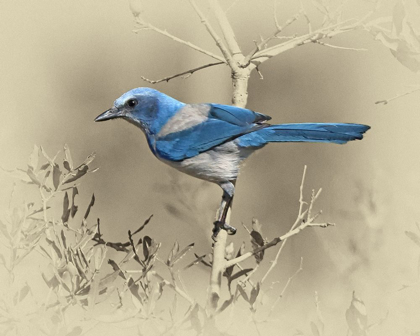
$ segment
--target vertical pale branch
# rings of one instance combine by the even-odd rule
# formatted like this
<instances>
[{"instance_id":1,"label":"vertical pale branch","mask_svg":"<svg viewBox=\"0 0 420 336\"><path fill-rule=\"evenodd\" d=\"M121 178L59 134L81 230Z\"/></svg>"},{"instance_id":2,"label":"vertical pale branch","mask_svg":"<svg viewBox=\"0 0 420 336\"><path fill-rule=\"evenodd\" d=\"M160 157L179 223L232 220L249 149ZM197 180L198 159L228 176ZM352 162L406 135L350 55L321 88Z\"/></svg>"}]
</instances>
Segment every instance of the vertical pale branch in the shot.
<instances>
[{"instance_id":1,"label":"vertical pale branch","mask_svg":"<svg viewBox=\"0 0 420 336\"><path fill-rule=\"evenodd\" d=\"M189 0L192 6L200 18L201 21L211 36L222 53L227 63L231 69L232 77L232 104L241 107L246 107L248 96L248 84L250 73L256 66L250 63L249 63L247 67L241 67L240 64L243 64L245 56L242 53L238 44L233 30L225 13L221 7L218 0L209 0L212 9L221 29L225 43L220 37L210 23L196 4L194 0Z\"/></svg>"},{"instance_id":2,"label":"vertical pale branch","mask_svg":"<svg viewBox=\"0 0 420 336\"><path fill-rule=\"evenodd\" d=\"M213 315L217 308L220 296L221 285L222 279L222 275L225 268L225 252L227 240L227 233L225 230L221 230L217 236L217 240L214 244L213 251L213 260L211 272L210 281L208 301L208 306L211 317Z\"/></svg>"}]
</instances>

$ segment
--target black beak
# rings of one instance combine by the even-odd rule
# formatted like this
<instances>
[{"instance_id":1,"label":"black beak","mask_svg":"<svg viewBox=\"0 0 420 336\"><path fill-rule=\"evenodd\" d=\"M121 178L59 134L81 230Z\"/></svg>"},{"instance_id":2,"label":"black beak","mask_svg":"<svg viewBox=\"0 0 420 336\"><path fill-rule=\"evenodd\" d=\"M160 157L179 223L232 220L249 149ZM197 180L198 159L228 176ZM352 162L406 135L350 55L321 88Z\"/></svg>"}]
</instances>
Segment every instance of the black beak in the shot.
<instances>
[{"instance_id":1,"label":"black beak","mask_svg":"<svg viewBox=\"0 0 420 336\"><path fill-rule=\"evenodd\" d=\"M123 113L116 108L114 107L112 107L112 108L104 112L95 118L95 122L105 121L108 120L121 117L123 116Z\"/></svg>"}]
</instances>

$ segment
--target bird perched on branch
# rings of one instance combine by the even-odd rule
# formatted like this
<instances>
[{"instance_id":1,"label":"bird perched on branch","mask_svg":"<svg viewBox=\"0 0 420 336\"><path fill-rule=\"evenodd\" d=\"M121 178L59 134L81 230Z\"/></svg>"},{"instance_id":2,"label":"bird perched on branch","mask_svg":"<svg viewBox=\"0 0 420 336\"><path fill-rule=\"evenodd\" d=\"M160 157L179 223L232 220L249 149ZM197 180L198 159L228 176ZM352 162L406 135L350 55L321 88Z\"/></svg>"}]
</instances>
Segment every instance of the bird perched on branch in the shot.
<instances>
[{"instance_id":1,"label":"bird perched on branch","mask_svg":"<svg viewBox=\"0 0 420 336\"><path fill-rule=\"evenodd\" d=\"M266 122L272 117L246 109L233 106L207 103L201 104L185 104L158 91L150 88L136 88L125 93L114 102L114 106L97 117L94 121L103 121L118 118L122 118L140 128L145 134L150 150L161 161L183 172L198 178L218 184L223 190L221 209L213 231L213 239L222 228L232 235L236 232L235 228L226 223L226 217L234 195L236 181L242 161L255 151L272 142L317 142L343 144L349 141L362 139L364 134L370 127L365 125L349 123L312 123L278 124L272 125Z\"/></svg>"}]
</instances>

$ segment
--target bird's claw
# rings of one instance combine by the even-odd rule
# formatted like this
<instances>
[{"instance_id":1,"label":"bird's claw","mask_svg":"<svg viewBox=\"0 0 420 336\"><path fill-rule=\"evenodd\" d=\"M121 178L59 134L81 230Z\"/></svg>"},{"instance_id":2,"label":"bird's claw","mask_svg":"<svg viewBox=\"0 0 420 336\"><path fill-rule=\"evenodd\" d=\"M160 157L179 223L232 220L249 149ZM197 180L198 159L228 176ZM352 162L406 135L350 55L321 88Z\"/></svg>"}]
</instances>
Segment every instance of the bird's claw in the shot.
<instances>
[{"instance_id":1,"label":"bird's claw","mask_svg":"<svg viewBox=\"0 0 420 336\"><path fill-rule=\"evenodd\" d=\"M212 231L213 233L212 238L215 239L220 231L221 230L223 229L224 230L230 235L234 235L236 233L237 229L234 227L224 222L219 221L215 221L214 223L214 227Z\"/></svg>"}]
</instances>

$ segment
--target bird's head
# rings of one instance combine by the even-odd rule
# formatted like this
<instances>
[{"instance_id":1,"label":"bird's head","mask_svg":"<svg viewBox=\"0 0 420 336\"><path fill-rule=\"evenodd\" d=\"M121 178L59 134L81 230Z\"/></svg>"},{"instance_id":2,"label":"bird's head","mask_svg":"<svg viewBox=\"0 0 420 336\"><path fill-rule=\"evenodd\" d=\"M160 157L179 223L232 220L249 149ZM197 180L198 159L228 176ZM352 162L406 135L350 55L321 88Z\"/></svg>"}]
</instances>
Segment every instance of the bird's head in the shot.
<instances>
[{"instance_id":1,"label":"bird's head","mask_svg":"<svg viewBox=\"0 0 420 336\"><path fill-rule=\"evenodd\" d=\"M158 133L161 127L174 115L176 111L184 105L184 104L156 90L149 88L135 88L125 93L115 101L113 107L96 117L94 121L104 121L112 119L120 118L124 119L142 129L147 134L154 134Z\"/></svg>"}]
</instances>

